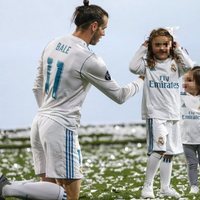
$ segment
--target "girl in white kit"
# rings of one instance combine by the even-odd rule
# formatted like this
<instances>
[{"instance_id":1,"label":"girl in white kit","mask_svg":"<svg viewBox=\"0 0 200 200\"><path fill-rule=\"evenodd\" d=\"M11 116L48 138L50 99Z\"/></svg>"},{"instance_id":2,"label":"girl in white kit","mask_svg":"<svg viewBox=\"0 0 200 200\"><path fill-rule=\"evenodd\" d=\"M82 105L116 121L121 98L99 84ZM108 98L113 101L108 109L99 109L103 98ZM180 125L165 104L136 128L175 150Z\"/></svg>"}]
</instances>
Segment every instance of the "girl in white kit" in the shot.
<instances>
[{"instance_id":1,"label":"girl in white kit","mask_svg":"<svg viewBox=\"0 0 200 200\"><path fill-rule=\"evenodd\" d=\"M183 80L183 87L185 90L185 92L181 93L181 116L182 114L181 127L182 139L184 152L186 159L187 163L187 167L188 177L190 185L190 192L191 194L195 194L199 192L198 181L198 164L200 164L200 108L200 66L197 66L184 75Z\"/></svg>"},{"instance_id":2,"label":"girl in white kit","mask_svg":"<svg viewBox=\"0 0 200 200\"><path fill-rule=\"evenodd\" d=\"M170 187L170 183L172 170L172 157L183 152L179 122L180 118L180 88L179 77L182 75L193 67L193 62L189 57L174 40L172 35L167 29L159 28L152 31L149 36L148 41L145 41L144 43L135 54L130 64L130 68L131 72L145 76L144 82L142 106L142 118L146 120L147 134L148 157L145 182L141 194L142 198L154 198L153 184L155 175L159 167L160 169L161 194L164 196L169 196L179 198L180 194L174 189Z\"/></svg>"}]
</instances>

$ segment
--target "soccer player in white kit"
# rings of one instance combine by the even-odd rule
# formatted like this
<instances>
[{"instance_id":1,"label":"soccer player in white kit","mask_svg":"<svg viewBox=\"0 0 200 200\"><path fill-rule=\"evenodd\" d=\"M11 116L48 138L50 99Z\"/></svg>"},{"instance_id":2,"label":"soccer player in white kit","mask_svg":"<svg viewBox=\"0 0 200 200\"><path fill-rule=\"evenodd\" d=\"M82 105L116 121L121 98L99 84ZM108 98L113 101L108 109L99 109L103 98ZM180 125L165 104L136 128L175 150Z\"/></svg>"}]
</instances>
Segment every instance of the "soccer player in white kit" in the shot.
<instances>
[{"instance_id":1,"label":"soccer player in white kit","mask_svg":"<svg viewBox=\"0 0 200 200\"><path fill-rule=\"evenodd\" d=\"M123 103L132 96L136 94L143 85L143 81L141 77L135 81L121 87L111 77L103 60L89 49L89 45L96 45L105 34L105 30L108 22L108 13L103 9L96 5L89 5L89 1L84 1L84 5L77 7L74 13L73 18L76 28L73 34L67 36L56 38L47 45L44 50L39 64L38 71L33 90L39 107L38 112L32 123L31 132L31 144L33 155L35 173L41 177L43 181L55 182L59 185L63 186L67 194L67 199L78 199L80 190L81 180L83 176L82 169L82 159L81 150L78 139L78 134L77 130L80 125L80 113L82 105L89 90L92 84L111 99L119 104Z\"/></svg>"},{"instance_id":2,"label":"soccer player in white kit","mask_svg":"<svg viewBox=\"0 0 200 200\"><path fill-rule=\"evenodd\" d=\"M181 128L183 148L187 163L187 170L190 187L190 193L192 194L196 194L199 192L198 175L198 165L200 165L200 66L195 66L195 67L184 75L183 80L183 87L185 91L181 93Z\"/></svg>"},{"instance_id":3,"label":"soccer player in white kit","mask_svg":"<svg viewBox=\"0 0 200 200\"><path fill-rule=\"evenodd\" d=\"M164 196L180 197L179 193L170 187L171 174L172 170L172 156L183 152L182 148L181 137L179 129L180 109L180 96L179 87L180 89L179 77L187 71L193 66L193 62L188 56L174 40L172 34L167 30L163 28L159 28L152 31L148 39L139 49L134 56L130 64L130 68L131 72L145 76L144 82L142 106L142 118L146 119L147 135L148 157L145 181L141 194L142 198L154 198L153 184L154 178L159 167L160 167L161 194Z\"/></svg>"}]
</instances>

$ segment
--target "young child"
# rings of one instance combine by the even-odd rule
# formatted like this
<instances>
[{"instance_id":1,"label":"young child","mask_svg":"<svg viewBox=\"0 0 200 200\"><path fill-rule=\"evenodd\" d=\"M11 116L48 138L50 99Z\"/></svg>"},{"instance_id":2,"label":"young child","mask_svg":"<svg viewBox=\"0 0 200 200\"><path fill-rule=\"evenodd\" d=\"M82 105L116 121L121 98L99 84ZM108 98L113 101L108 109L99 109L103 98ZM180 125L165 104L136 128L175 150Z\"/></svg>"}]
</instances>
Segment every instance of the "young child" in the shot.
<instances>
[{"instance_id":1,"label":"young child","mask_svg":"<svg viewBox=\"0 0 200 200\"><path fill-rule=\"evenodd\" d=\"M145 76L144 82L142 106L142 118L146 119L147 135L148 157L145 182L141 194L142 198L154 198L153 183L158 168L160 168L160 172L161 192L162 196L180 197L180 194L170 187L170 183L172 170L172 156L183 152L179 122L180 118L180 94L179 87L180 89L179 77L193 67L193 62L189 57L174 40L172 34L167 30L163 28L159 28L151 31L148 41L145 41L136 53L130 64L130 68L131 72Z\"/></svg>"},{"instance_id":2,"label":"young child","mask_svg":"<svg viewBox=\"0 0 200 200\"><path fill-rule=\"evenodd\" d=\"M195 194L199 193L198 180L198 164L200 164L200 108L200 66L197 66L184 75L183 80L183 88L185 89L185 93L181 93L181 115L182 113L181 127L182 139L184 152L186 159L187 163L187 167L188 177L190 185L190 193Z\"/></svg>"}]
</instances>

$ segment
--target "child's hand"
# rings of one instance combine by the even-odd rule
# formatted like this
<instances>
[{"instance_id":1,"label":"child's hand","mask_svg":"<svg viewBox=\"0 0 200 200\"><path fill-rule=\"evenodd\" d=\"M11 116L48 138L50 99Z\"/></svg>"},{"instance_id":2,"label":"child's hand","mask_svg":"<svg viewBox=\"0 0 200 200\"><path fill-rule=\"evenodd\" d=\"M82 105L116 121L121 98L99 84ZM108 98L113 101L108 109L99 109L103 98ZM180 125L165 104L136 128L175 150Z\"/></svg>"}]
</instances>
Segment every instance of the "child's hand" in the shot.
<instances>
[{"instance_id":1,"label":"child's hand","mask_svg":"<svg viewBox=\"0 0 200 200\"><path fill-rule=\"evenodd\" d=\"M142 45L146 47L148 47L149 41L147 39Z\"/></svg>"},{"instance_id":2,"label":"child's hand","mask_svg":"<svg viewBox=\"0 0 200 200\"><path fill-rule=\"evenodd\" d=\"M175 40L173 43L173 48L178 48L180 46L179 43L178 44Z\"/></svg>"}]
</instances>

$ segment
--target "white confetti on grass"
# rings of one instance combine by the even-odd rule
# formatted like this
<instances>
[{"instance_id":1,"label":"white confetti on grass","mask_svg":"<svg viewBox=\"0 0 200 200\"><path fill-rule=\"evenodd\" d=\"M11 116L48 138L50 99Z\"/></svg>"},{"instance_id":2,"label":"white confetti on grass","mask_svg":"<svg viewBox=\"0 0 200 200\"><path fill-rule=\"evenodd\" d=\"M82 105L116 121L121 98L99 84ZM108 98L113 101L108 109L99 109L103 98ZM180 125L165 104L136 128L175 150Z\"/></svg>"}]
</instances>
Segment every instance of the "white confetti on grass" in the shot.
<instances>
[{"instance_id":1,"label":"white confetti on grass","mask_svg":"<svg viewBox=\"0 0 200 200\"><path fill-rule=\"evenodd\" d=\"M143 185L147 159L146 150L146 145L143 143L139 143L135 144L131 143L125 145L121 144L111 145L100 145L94 146L90 145L82 146L84 169L84 177L81 189L80 200L120 200L124 199L127 200L140 199L141 189ZM1 151L0 157L1 163L1 172L4 173L13 180L17 179L19 180L35 178L32 163L32 156L29 147L29 149L11 151L9 150ZM189 196L189 186L187 178L187 173L184 155L182 155L175 157L174 161L171 185L176 188L182 195L182 200L199 199L198 195ZM106 132L106 130L110 132L114 132L116 138L124 137L119 134L123 133L132 137L133 134L140 138L143 133L143 128L138 127L127 127L117 126L113 129L109 125L106 129L102 128L96 130ZM156 176L154 184L154 190L156 195L156 199L163 199L159 196L160 188L160 183L159 172ZM93 129L88 128L89 132L95 131ZM87 129L84 133L88 133ZM170 199L169 197L164 199Z\"/></svg>"}]
</instances>

